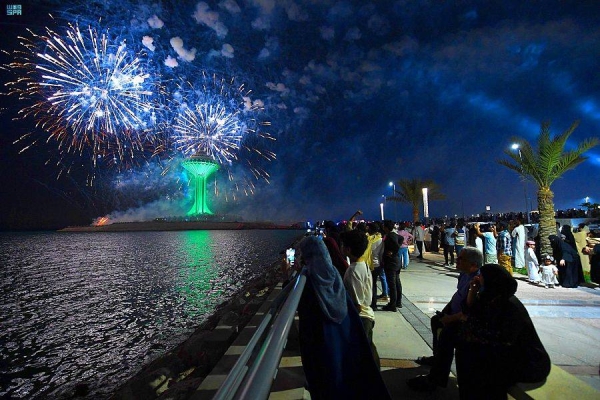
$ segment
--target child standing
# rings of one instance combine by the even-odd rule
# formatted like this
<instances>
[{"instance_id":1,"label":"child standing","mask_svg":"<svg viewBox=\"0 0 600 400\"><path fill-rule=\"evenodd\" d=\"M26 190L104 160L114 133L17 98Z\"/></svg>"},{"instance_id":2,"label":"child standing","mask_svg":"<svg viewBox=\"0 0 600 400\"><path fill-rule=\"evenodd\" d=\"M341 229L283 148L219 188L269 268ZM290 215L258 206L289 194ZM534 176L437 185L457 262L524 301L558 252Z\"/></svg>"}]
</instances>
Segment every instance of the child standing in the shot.
<instances>
[{"instance_id":1,"label":"child standing","mask_svg":"<svg viewBox=\"0 0 600 400\"><path fill-rule=\"evenodd\" d=\"M545 288L554 288L558 283L557 274L558 276L558 271L557 266L553 264L554 258L549 255L544 255L544 265L540 266L540 270L542 277L542 282Z\"/></svg>"},{"instance_id":2,"label":"child standing","mask_svg":"<svg viewBox=\"0 0 600 400\"><path fill-rule=\"evenodd\" d=\"M540 266L535 253L535 241L526 241L527 250L525 256L525 260L528 273L528 282L535 284L539 284L541 280L540 271Z\"/></svg>"}]
</instances>

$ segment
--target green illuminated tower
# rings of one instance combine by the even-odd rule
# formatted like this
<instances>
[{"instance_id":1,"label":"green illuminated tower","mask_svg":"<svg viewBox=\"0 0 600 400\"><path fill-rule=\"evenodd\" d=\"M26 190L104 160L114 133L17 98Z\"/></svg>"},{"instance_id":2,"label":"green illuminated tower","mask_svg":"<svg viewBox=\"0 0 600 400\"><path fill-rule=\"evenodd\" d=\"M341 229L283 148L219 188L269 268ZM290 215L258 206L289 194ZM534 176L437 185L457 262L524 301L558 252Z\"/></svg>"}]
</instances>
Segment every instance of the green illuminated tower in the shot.
<instances>
[{"instance_id":1,"label":"green illuminated tower","mask_svg":"<svg viewBox=\"0 0 600 400\"><path fill-rule=\"evenodd\" d=\"M207 156L195 155L182 162L183 167L191 174L195 182L194 203L192 207L187 214L189 216L206 214L211 215L214 213L208 209L206 198L206 180L211 174L219 169L219 165L214 160Z\"/></svg>"}]
</instances>

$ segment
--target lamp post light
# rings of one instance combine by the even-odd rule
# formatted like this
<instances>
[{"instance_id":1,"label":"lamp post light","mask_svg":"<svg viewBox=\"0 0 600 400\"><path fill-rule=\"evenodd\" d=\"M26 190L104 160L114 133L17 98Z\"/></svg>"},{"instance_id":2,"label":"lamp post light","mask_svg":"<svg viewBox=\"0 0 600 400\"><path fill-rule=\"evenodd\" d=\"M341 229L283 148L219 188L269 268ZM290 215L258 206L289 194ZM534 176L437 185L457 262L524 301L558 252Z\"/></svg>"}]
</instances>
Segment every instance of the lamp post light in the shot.
<instances>
[{"instance_id":1,"label":"lamp post light","mask_svg":"<svg viewBox=\"0 0 600 400\"><path fill-rule=\"evenodd\" d=\"M429 217L428 198L428 188L422 188L423 200L424 213L424 217L426 220L427 221Z\"/></svg>"},{"instance_id":2,"label":"lamp post light","mask_svg":"<svg viewBox=\"0 0 600 400\"><path fill-rule=\"evenodd\" d=\"M527 181L525 176L522 172L524 192L525 202L525 223L529 223L529 213L528 206L527 185ZM520 149L520 145L518 143L514 143L510 146L512 150L517 150L522 164L522 153Z\"/></svg>"},{"instance_id":3,"label":"lamp post light","mask_svg":"<svg viewBox=\"0 0 600 400\"><path fill-rule=\"evenodd\" d=\"M390 188L391 186L393 191L391 196L395 196L396 194L396 187L394 182L390 180L389 184ZM397 223L397 205L395 200L394 202L394 218Z\"/></svg>"},{"instance_id":4,"label":"lamp post light","mask_svg":"<svg viewBox=\"0 0 600 400\"><path fill-rule=\"evenodd\" d=\"M386 220L384 218L384 204L383 202L381 203L380 204L381 219L382 221Z\"/></svg>"}]
</instances>

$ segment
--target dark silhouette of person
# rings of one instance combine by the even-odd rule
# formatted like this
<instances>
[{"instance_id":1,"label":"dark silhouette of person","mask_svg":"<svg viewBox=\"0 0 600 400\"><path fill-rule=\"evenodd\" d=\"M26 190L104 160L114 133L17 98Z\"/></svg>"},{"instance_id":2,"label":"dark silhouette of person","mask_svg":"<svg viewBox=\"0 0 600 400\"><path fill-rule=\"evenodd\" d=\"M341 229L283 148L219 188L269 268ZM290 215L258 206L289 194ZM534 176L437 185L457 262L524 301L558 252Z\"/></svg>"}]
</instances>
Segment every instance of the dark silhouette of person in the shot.
<instances>
[{"instance_id":1,"label":"dark silhouette of person","mask_svg":"<svg viewBox=\"0 0 600 400\"><path fill-rule=\"evenodd\" d=\"M377 366L359 314L344 287L341 277L334 267L328 252L322 240L314 236L307 236L299 243L297 251L301 264L305 265L306 283L298 308L299 324L299 335L301 358L308 389L312 399L391 399Z\"/></svg>"}]
</instances>

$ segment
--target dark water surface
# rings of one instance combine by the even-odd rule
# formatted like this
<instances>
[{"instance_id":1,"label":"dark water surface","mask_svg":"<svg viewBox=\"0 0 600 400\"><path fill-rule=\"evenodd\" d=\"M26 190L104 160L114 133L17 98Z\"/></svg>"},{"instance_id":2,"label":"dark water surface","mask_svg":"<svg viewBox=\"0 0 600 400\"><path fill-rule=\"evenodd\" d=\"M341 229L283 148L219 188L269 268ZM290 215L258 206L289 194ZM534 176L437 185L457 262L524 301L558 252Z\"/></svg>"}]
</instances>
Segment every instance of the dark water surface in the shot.
<instances>
[{"instance_id":1,"label":"dark water surface","mask_svg":"<svg viewBox=\"0 0 600 400\"><path fill-rule=\"evenodd\" d=\"M280 257L278 253L288 247L301 231L252 230L248 231L200 231L101 233L0 233L0 398L56 398L73 389L74 384L83 382L90 385L89 398L105 398L145 363L185 340L216 308L249 280L261 274L264 268Z\"/></svg>"}]
</instances>

